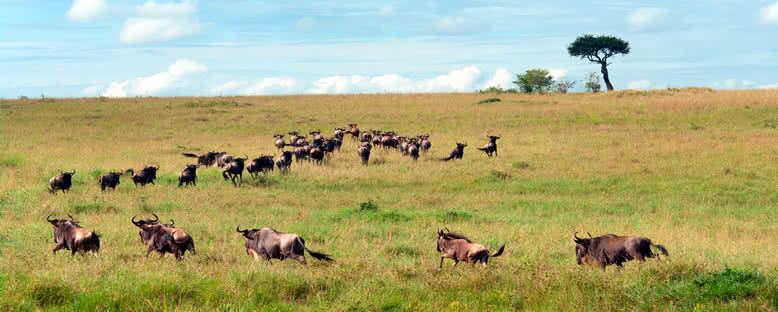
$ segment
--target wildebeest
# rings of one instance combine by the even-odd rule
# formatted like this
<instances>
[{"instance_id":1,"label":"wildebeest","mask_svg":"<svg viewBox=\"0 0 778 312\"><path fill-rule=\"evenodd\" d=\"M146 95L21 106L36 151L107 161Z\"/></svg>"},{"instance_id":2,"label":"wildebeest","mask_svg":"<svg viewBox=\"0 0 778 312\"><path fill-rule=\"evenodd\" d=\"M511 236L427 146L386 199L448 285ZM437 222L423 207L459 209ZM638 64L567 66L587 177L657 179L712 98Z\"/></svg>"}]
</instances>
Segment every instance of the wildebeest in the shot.
<instances>
[{"instance_id":1,"label":"wildebeest","mask_svg":"<svg viewBox=\"0 0 778 312\"><path fill-rule=\"evenodd\" d=\"M308 159L311 149L311 147L307 145L303 146L299 146L294 149L295 161L298 162Z\"/></svg>"},{"instance_id":2,"label":"wildebeest","mask_svg":"<svg viewBox=\"0 0 778 312\"><path fill-rule=\"evenodd\" d=\"M151 214L156 218L153 220L149 219L136 221L134 216L130 221L140 229L139 233L142 243L148 247L146 254L147 257L152 251L157 251L162 257L167 252L174 254L177 260L183 260L186 251L191 250L192 254L196 254L194 243L192 237L184 231L175 227L173 221L168 225L159 223L159 217L155 214Z\"/></svg>"},{"instance_id":3,"label":"wildebeest","mask_svg":"<svg viewBox=\"0 0 778 312\"><path fill-rule=\"evenodd\" d=\"M456 146L451 152L448 158L443 158L440 160L447 161L454 159L462 159L463 155L464 148L469 145L463 143L456 143Z\"/></svg>"},{"instance_id":4,"label":"wildebeest","mask_svg":"<svg viewBox=\"0 0 778 312\"><path fill-rule=\"evenodd\" d=\"M455 267L459 261L469 262L473 264L479 262L485 267L487 266L489 257L499 257L503 252L505 247L504 243L495 254L490 255L488 249L484 246L480 244L474 243L469 239L463 235L453 232L440 230L438 233L437 246L437 251L443 253L440 259L440 263L439 268L441 268L445 258L451 258L454 262Z\"/></svg>"},{"instance_id":5,"label":"wildebeest","mask_svg":"<svg viewBox=\"0 0 778 312\"><path fill-rule=\"evenodd\" d=\"M500 136L488 136L489 140L489 142L482 148L476 148L486 153L488 157L491 157L493 153L495 157L496 155L497 157L497 147L496 140L500 139Z\"/></svg>"},{"instance_id":6,"label":"wildebeest","mask_svg":"<svg viewBox=\"0 0 778 312\"><path fill-rule=\"evenodd\" d=\"M598 237L592 238L590 233L588 238L579 238L575 232L572 240L576 243L576 258L579 265L584 263L597 264L604 270L607 265L616 264L619 268L623 268L622 263L636 259L641 262L645 262L645 258L650 258L657 257L659 260L659 255L652 252L651 247L658 249L664 256L670 256L664 246L652 243L648 238L636 236L619 236L612 234L608 234Z\"/></svg>"},{"instance_id":7,"label":"wildebeest","mask_svg":"<svg viewBox=\"0 0 778 312\"><path fill-rule=\"evenodd\" d=\"M62 219L50 219L51 215L47 216L47 221L53 225L54 235L54 242L57 244L53 250L53 254L62 249L70 250L72 256L77 252L82 254L91 251L95 254L99 254L100 244L99 235L94 231L90 231L81 227L78 221L74 220L72 216L68 214L70 220Z\"/></svg>"},{"instance_id":8,"label":"wildebeest","mask_svg":"<svg viewBox=\"0 0 778 312\"><path fill-rule=\"evenodd\" d=\"M196 186L196 182L197 176L196 171L199 166L194 164L188 164L186 168L183 169L178 178L179 182L178 186L186 185L187 186L191 184Z\"/></svg>"},{"instance_id":9,"label":"wildebeest","mask_svg":"<svg viewBox=\"0 0 778 312\"><path fill-rule=\"evenodd\" d=\"M319 146L314 146L310 151L310 157L314 162L314 163L319 165L321 164L324 157L324 152L323 147Z\"/></svg>"},{"instance_id":10,"label":"wildebeest","mask_svg":"<svg viewBox=\"0 0 778 312\"><path fill-rule=\"evenodd\" d=\"M53 177L49 180L50 185L49 192L54 195L57 191L61 190L63 193L68 192L72 185L72 176L77 172L74 170L71 172L66 172L62 170L60 174Z\"/></svg>"},{"instance_id":11,"label":"wildebeest","mask_svg":"<svg viewBox=\"0 0 778 312\"><path fill-rule=\"evenodd\" d=\"M334 130L333 137L338 138L342 140L345 134L346 129L344 128L334 128Z\"/></svg>"},{"instance_id":12,"label":"wildebeest","mask_svg":"<svg viewBox=\"0 0 778 312\"><path fill-rule=\"evenodd\" d=\"M290 135L289 141L290 140L289 145L296 146L297 146L297 141L299 138L299 133L296 131L292 131L287 133Z\"/></svg>"},{"instance_id":13,"label":"wildebeest","mask_svg":"<svg viewBox=\"0 0 778 312\"><path fill-rule=\"evenodd\" d=\"M372 147L370 143L366 142L358 149L358 154L363 164L364 165L368 165L369 160Z\"/></svg>"},{"instance_id":14,"label":"wildebeest","mask_svg":"<svg viewBox=\"0 0 778 312\"><path fill-rule=\"evenodd\" d=\"M220 152L216 154L215 158L217 167L222 168L227 167L233 160L233 156L225 152Z\"/></svg>"},{"instance_id":15,"label":"wildebeest","mask_svg":"<svg viewBox=\"0 0 778 312\"><path fill-rule=\"evenodd\" d=\"M407 153L415 160L417 160L419 156L419 149L420 151L419 145L415 138L409 141L407 149Z\"/></svg>"},{"instance_id":16,"label":"wildebeest","mask_svg":"<svg viewBox=\"0 0 778 312\"><path fill-rule=\"evenodd\" d=\"M275 155L261 155L261 156L252 160L252 161L246 168L253 178L257 178L257 177L260 172L265 173L270 172L268 171L273 171L274 167L274 159Z\"/></svg>"},{"instance_id":17,"label":"wildebeest","mask_svg":"<svg viewBox=\"0 0 778 312\"><path fill-rule=\"evenodd\" d=\"M284 151L281 158L276 163L276 164L280 171L284 172L284 173L288 171L289 170L292 163L292 152L290 151Z\"/></svg>"},{"instance_id":18,"label":"wildebeest","mask_svg":"<svg viewBox=\"0 0 778 312\"><path fill-rule=\"evenodd\" d=\"M352 139L358 139L360 135L360 129L359 129L357 124L355 123L349 123L348 126L349 130L346 132L352 135Z\"/></svg>"},{"instance_id":19,"label":"wildebeest","mask_svg":"<svg viewBox=\"0 0 778 312\"><path fill-rule=\"evenodd\" d=\"M242 182L242 173L245 166L245 162L248 158L248 155L244 158L232 158L230 163L226 165L226 167L222 174L225 181L229 179L237 188Z\"/></svg>"},{"instance_id":20,"label":"wildebeest","mask_svg":"<svg viewBox=\"0 0 778 312\"><path fill-rule=\"evenodd\" d=\"M155 167L153 166L149 166L136 173L133 169L128 169L126 172L130 174L135 186L139 185L144 186L147 184L155 184L154 181L156 178L156 173L160 166Z\"/></svg>"},{"instance_id":21,"label":"wildebeest","mask_svg":"<svg viewBox=\"0 0 778 312\"><path fill-rule=\"evenodd\" d=\"M304 253L307 251L311 256L318 260L333 261L327 254L312 251L306 247L303 238L296 234L286 233L279 232L271 228L251 229L241 230L239 224L235 230L242 234L245 240L245 245L247 254L252 256L256 262L261 257L269 263L271 263L271 259L276 259L283 260L287 258L294 259L306 265Z\"/></svg>"},{"instance_id":22,"label":"wildebeest","mask_svg":"<svg viewBox=\"0 0 778 312\"><path fill-rule=\"evenodd\" d=\"M429 135L422 135L418 137L421 141L420 144L420 148L422 152L424 152L428 151L431 147L431 143L429 140Z\"/></svg>"},{"instance_id":23,"label":"wildebeest","mask_svg":"<svg viewBox=\"0 0 778 312\"><path fill-rule=\"evenodd\" d=\"M276 138L275 142L274 140L274 144L279 150L284 148L286 144L283 138L285 136L282 134L276 134L275 133L274 138Z\"/></svg>"},{"instance_id":24,"label":"wildebeest","mask_svg":"<svg viewBox=\"0 0 778 312\"><path fill-rule=\"evenodd\" d=\"M115 189L120 183L120 178L123 172L110 172L100 176L98 180L100 187L103 192L107 188Z\"/></svg>"},{"instance_id":25,"label":"wildebeest","mask_svg":"<svg viewBox=\"0 0 778 312\"><path fill-rule=\"evenodd\" d=\"M197 158L198 160L198 165L209 167L210 167L216 164L216 159L217 155L226 154L225 152L209 152L204 154L198 155L190 153L183 153L181 154L187 157Z\"/></svg>"}]
</instances>

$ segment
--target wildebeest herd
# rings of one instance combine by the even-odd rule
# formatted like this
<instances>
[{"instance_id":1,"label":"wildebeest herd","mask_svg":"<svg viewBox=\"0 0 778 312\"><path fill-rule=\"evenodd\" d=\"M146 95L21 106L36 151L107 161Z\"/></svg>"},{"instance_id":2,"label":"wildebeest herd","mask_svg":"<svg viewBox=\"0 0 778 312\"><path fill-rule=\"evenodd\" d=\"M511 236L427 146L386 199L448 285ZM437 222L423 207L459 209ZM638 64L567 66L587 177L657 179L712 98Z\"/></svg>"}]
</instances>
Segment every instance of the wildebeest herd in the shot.
<instances>
[{"instance_id":1,"label":"wildebeest herd","mask_svg":"<svg viewBox=\"0 0 778 312\"><path fill-rule=\"evenodd\" d=\"M178 177L178 186L197 186L197 169L203 166L223 168L222 177L236 187L241 186L244 168L253 178L272 172L276 166L283 175L290 170L293 162L307 161L319 166L335 152L341 149L345 135L350 135L353 140L358 142L357 154L362 164L368 165L372 149L379 146L385 150L397 150L416 161L421 153L429 151L432 146L429 135L401 136L394 131L371 130L362 132L355 122L344 128L336 128L332 137L324 137L319 130L310 131L311 139L297 131L288 132L288 142L283 134L275 134L273 144L281 154L280 160L274 161L275 155L261 155L249 162L249 156L235 157L226 152L208 152L203 154L183 153L186 157L197 158L197 164L187 164ZM577 264L595 264L603 269L612 263L622 268L622 263L636 259L642 262L647 258L659 257L650 248L658 249L664 256L669 255L664 246L655 244L645 237L608 234L598 237L579 238L574 232L574 236ZM257 261L261 258L268 262L272 259L282 260L290 258L305 264L305 251L317 260L334 261L329 255L308 249L303 238L296 234L279 232L269 227L243 230L238 226L235 230L245 238L246 253ZM177 227L172 219L169 224L160 223L157 215L153 213L154 219L137 219L134 215L129 221L139 229L140 242L147 247L146 256L155 251L162 256L169 252L182 261L187 251L195 254L194 238L184 230ZM464 235L446 230L437 232L437 251L441 253L440 268L446 258L452 259L455 266L461 261L473 264L480 263L487 267L489 258L500 257L506 248L504 244L492 255L484 245L475 243ZM45 219L53 225L55 246L53 253L61 249L71 250L71 254L92 252L99 255L100 237L95 230L90 231L81 227L80 223L68 214L69 219L51 219L51 214ZM110 172L99 177L98 184L103 192L108 188L115 189L120 183L121 176L128 173L136 187L154 183L160 166L148 166L137 171L133 169ZM49 180L49 191L55 195L57 191L68 192L72 185L74 171L68 172L63 171ZM497 156L497 141L501 136L490 135L488 143L478 150L483 151L488 157ZM462 159L467 144L458 142L447 158L439 158L443 161Z\"/></svg>"}]
</instances>

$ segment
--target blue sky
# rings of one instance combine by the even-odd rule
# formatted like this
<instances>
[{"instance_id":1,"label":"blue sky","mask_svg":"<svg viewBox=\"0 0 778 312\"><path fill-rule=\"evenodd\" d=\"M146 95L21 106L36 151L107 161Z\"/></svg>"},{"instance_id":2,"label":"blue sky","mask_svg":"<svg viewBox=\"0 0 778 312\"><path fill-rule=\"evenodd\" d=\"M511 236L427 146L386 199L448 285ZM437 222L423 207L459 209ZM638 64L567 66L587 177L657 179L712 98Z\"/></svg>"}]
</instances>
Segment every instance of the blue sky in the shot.
<instances>
[{"instance_id":1,"label":"blue sky","mask_svg":"<svg viewBox=\"0 0 778 312\"><path fill-rule=\"evenodd\" d=\"M599 33L616 35L631 42L632 54L612 58L611 79L616 89L643 89L692 86L720 88L778 88L778 1L414 1L222 1L0 0L0 98L14 98L24 95L31 97L134 96L300 94L384 92L432 92L471 91L492 85L509 86L515 75L531 68L548 68L555 76L578 81L575 90L581 90L585 73L598 70L598 66L567 55L566 45L582 33Z\"/></svg>"}]
</instances>

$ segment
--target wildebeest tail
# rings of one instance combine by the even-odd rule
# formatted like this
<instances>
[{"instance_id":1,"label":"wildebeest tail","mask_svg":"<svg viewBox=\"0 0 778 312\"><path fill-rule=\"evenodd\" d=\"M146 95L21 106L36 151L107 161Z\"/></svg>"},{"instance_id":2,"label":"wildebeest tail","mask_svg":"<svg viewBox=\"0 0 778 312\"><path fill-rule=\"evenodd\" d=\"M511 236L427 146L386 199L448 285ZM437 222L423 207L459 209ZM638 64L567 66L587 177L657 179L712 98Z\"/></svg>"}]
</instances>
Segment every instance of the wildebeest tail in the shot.
<instances>
[{"instance_id":1,"label":"wildebeest tail","mask_svg":"<svg viewBox=\"0 0 778 312\"><path fill-rule=\"evenodd\" d=\"M448 161L452 159L453 159L453 155L448 157L444 158L439 159L442 161Z\"/></svg>"},{"instance_id":2,"label":"wildebeest tail","mask_svg":"<svg viewBox=\"0 0 778 312\"><path fill-rule=\"evenodd\" d=\"M481 151L486 152L488 151L488 148L476 148Z\"/></svg>"},{"instance_id":3,"label":"wildebeest tail","mask_svg":"<svg viewBox=\"0 0 778 312\"><path fill-rule=\"evenodd\" d=\"M489 256L491 257L498 257L502 255L504 251L505 245L502 245L496 253L492 255Z\"/></svg>"},{"instance_id":4,"label":"wildebeest tail","mask_svg":"<svg viewBox=\"0 0 778 312\"><path fill-rule=\"evenodd\" d=\"M97 252L100 248L100 236L96 231L92 231L89 239L91 244Z\"/></svg>"},{"instance_id":5,"label":"wildebeest tail","mask_svg":"<svg viewBox=\"0 0 778 312\"><path fill-rule=\"evenodd\" d=\"M298 241L309 254L313 257L318 260L331 261L335 261L326 254L313 251L307 248L302 240L298 237L297 239Z\"/></svg>"},{"instance_id":6,"label":"wildebeest tail","mask_svg":"<svg viewBox=\"0 0 778 312\"><path fill-rule=\"evenodd\" d=\"M199 158L199 156L195 154L189 153L182 153L183 156L195 158Z\"/></svg>"},{"instance_id":7,"label":"wildebeest tail","mask_svg":"<svg viewBox=\"0 0 778 312\"><path fill-rule=\"evenodd\" d=\"M651 246L660 250L663 255L668 256L670 256L669 255L665 247L662 245L651 243Z\"/></svg>"}]
</instances>

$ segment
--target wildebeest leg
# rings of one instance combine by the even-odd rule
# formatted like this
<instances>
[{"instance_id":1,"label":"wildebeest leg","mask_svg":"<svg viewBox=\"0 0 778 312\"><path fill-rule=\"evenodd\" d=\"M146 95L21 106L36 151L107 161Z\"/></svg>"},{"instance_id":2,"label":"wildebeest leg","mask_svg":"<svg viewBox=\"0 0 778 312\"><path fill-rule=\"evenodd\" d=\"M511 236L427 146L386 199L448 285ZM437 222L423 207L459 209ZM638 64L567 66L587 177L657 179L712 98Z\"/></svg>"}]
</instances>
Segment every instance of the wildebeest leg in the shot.
<instances>
[{"instance_id":1,"label":"wildebeest leg","mask_svg":"<svg viewBox=\"0 0 778 312\"><path fill-rule=\"evenodd\" d=\"M440 257L440 263L439 268L443 268L442 267L443 262L446 257L445 255L444 255Z\"/></svg>"},{"instance_id":2,"label":"wildebeest leg","mask_svg":"<svg viewBox=\"0 0 778 312\"><path fill-rule=\"evenodd\" d=\"M456 267L459 262L457 259L452 259L454 260L453 267Z\"/></svg>"},{"instance_id":3,"label":"wildebeest leg","mask_svg":"<svg viewBox=\"0 0 778 312\"><path fill-rule=\"evenodd\" d=\"M57 251L64 248L64 244L63 244L59 243L61 244L56 245L54 249L53 250L53 254L56 254Z\"/></svg>"},{"instance_id":4,"label":"wildebeest leg","mask_svg":"<svg viewBox=\"0 0 778 312\"><path fill-rule=\"evenodd\" d=\"M226 170L222 172L224 173L222 174L225 181L229 179L228 178L227 171Z\"/></svg>"},{"instance_id":5,"label":"wildebeest leg","mask_svg":"<svg viewBox=\"0 0 778 312\"><path fill-rule=\"evenodd\" d=\"M297 255L299 256L295 256L295 260L296 260L304 265L307 265L304 255Z\"/></svg>"},{"instance_id":6,"label":"wildebeest leg","mask_svg":"<svg viewBox=\"0 0 778 312\"><path fill-rule=\"evenodd\" d=\"M154 251L154 248L151 246L150 245L146 253L145 257L148 257L151 252Z\"/></svg>"}]
</instances>

